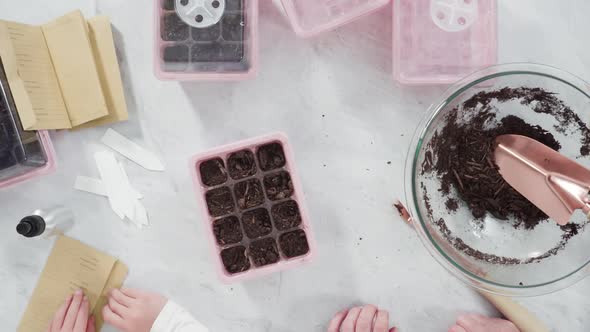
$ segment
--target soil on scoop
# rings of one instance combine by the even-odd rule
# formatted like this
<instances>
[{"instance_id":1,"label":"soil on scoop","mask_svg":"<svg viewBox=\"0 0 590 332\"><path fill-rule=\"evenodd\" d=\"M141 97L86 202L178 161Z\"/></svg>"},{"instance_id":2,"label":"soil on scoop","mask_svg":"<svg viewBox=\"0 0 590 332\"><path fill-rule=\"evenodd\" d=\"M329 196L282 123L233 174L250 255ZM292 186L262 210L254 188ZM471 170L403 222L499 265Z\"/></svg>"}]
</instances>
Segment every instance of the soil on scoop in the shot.
<instances>
[{"instance_id":1,"label":"soil on scoop","mask_svg":"<svg viewBox=\"0 0 590 332\"><path fill-rule=\"evenodd\" d=\"M302 256L309 252L309 246L305 232L302 230L297 230L283 234L279 238L279 245L282 251L286 257L290 258Z\"/></svg>"},{"instance_id":2,"label":"soil on scoop","mask_svg":"<svg viewBox=\"0 0 590 332\"><path fill-rule=\"evenodd\" d=\"M280 260L280 256L278 250L276 242L273 238L267 238L258 240L251 243L250 248L250 256L254 264L254 265L258 267L276 263Z\"/></svg>"},{"instance_id":3,"label":"soil on scoop","mask_svg":"<svg viewBox=\"0 0 590 332\"><path fill-rule=\"evenodd\" d=\"M250 262L246 254L246 248L243 246L237 246L235 247L229 248L221 251L221 255L222 261L227 272L234 274L245 271L250 269Z\"/></svg>"},{"instance_id":4,"label":"soil on scoop","mask_svg":"<svg viewBox=\"0 0 590 332\"><path fill-rule=\"evenodd\" d=\"M264 177L264 185L266 192L268 198L273 201L280 200L288 198L292 196L294 191L292 182L289 172L284 171L273 174Z\"/></svg>"},{"instance_id":5,"label":"soil on scoop","mask_svg":"<svg viewBox=\"0 0 590 332\"><path fill-rule=\"evenodd\" d=\"M443 194L449 194L451 187L455 187L461 199L466 202L474 217L479 219L484 217L487 211L500 220L507 220L512 216L517 222L514 227L523 226L528 229L532 229L542 221L549 217L504 181L494 160L495 138L505 134L516 134L533 138L557 151L562 147L550 133L538 126L532 126L520 118L511 115L501 119L499 125L489 129L489 124L495 122L495 113L490 111L481 111L465 123L457 122L457 112L449 113L446 126L431 141L432 150L436 156L436 162L433 166L436 171L442 178L442 190ZM447 205L451 212L455 204Z\"/></svg>"},{"instance_id":6,"label":"soil on scoop","mask_svg":"<svg viewBox=\"0 0 590 332\"><path fill-rule=\"evenodd\" d=\"M257 153L260 167L264 171L268 171L280 168L286 165L286 160L284 151L280 143L272 143L260 147Z\"/></svg>"},{"instance_id":7,"label":"soil on scoop","mask_svg":"<svg viewBox=\"0 0 590 332\"><path fill-rule=\"evenodd\" d=\"M202 181L205 185L210 186L214 186L219 185L224 183L228 180L228 176L223 160L220 158L215 158L201 163L200 168L200 172Z\"/></svg>"},{"instance_id":8,"label":"soil on scoop","mask_svg":"<svg viewBox=\"0 0 590 332\"><path fill-rule=\"evenodd\" d=\"M263 208L259 208L257 209L245 212L242 216L242 224L245 232L249 239L253 239L268 235L272 232L272 225L271 221L270 216L267 210Z\"/></svg>"},{"instance_id":9,"label":"soil on scoop","mask_svg":"<svg viewBox=\"0 0 590 332\"><path fill-rule=\"evenodd\" d=\"M219 245L226 245L239 243L243 238L243 236L239 220L236 216L231 216L214 221L213 226L213 231Z\"/></svg>"},{"instance_id":10,"label":"soil on scoop","mask_svg":"<svg viewBox=\"0 0 590 332\"><path fill-rule=\"evenodd\" d=\"M220 217L225 215L230 214L234 211L235 205L230 189L227 187L223 187L219 188L213 189L206 193L206 201L209 212L211 216L216 217Z\"/></svg>"},{"instance_id":11,"label":"soil on scoop","mask_svg":"<svg viewBox=\"0 0 590 332\"><path fill-rule=\"evenodd\" d=\"M302 220L299 208L297 202L292 200L276 204L272 207L271 212L275 227L280 231L284 231L298 226L301 224Z\"/></svg>"},{"instance_id":12,"label":"soil on scoop","mask_svg":"<svg viewBox=\"0 0 590 332\"><path fill-rule=\"evenodd\" d=\"M162 40L167 41L183 41L188 39L190 30L188 25L182 21L178 15L174 13L168 13L163 15L162 21L161 32L161 36Z\"/></svg>"},{"instance_id":13,"label":"soil on scoop","mask_svg":"<svg viewBox=\"0 0 590 332\"><path fill-rule=\"evenodd\" d=\"M257 170L254 154L248 150L243 150L231 154L228 159L228 170L230 175L232 179L237 180L249 177L255 174Z\"/></svg>"}]
</instances>

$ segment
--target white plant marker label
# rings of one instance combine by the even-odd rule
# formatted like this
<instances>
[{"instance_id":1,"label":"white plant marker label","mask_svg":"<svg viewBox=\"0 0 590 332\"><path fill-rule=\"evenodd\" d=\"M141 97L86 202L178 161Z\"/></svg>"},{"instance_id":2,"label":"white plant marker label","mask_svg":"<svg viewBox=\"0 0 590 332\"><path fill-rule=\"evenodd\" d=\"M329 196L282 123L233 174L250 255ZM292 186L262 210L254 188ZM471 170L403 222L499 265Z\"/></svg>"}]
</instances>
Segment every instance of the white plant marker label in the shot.
<instances>
[{"instance_id":1,"label":"white plant marker label","mask_svg":"<svg viewBox=\"0 0 590 332\"><path fill-rule=\"evenodd\" d=\"M122 175L121 176L120 166L112 153L107 151L96 152L94 157L100 174L105 187L107 191L107 195L112 208L117 215L122 219L124 219L127 208L128 193L125 187L123 187L124 179Z\"/></svg>"},{"instance_id":2,"label":"white plant marker label","mask_svg":"<svg viewBox=\"0 0 590 332\"><path fill-rule=\"evenodd\" d=\"M102 181L102 180L97 179L84 176L77 176L74 188L78 190L90 193L101 196L108 196L107 191ZM143 199L143 195L135 189L131 188L134 197L139 200Z\"/></svg>"},{"instance_id":3,"label":"white plant marker label","mask_svg":"<svg viewBox=\"0 0 590 332\"><path fill-rule=\"evenodd\" d=\"M143 167L149 170L156 171L163 171L165 170L164 166L157 156L150 151L145 149L114 130L109 128L101 139L102 143Z\"/></svg>"},{"instance_id":4,"label":"white plant marker label","mask_svg":"<svg viewBox=\"0 0 590 332\"><path fill-rule=\"evenodd\" d=\"M88 192L97 195L104 196L108 196L107 190L101 180L88 177L84 176L78 176L75 183L74 188L78 190Z\"/></svg>"}]
</instances>

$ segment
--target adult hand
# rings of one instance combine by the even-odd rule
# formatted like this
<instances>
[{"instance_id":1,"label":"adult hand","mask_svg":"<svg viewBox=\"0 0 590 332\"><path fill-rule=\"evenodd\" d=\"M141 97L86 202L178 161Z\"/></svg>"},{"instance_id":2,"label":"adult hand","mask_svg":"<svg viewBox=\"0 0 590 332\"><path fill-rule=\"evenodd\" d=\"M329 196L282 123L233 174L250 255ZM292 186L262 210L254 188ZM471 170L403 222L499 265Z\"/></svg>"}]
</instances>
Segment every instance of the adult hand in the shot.
<instances>
[{"instance_id":1,"label":"adult hand","mask_svg":"<svg viewBox=\"0 0 590 332\"><path fill-rule=\"evenodd\" d=\"M363 307L356 307L338 312L331 321L328 327L328 332L396 332L396 327L389 329L389 313L372 305L366 305Z\"/></svg>"},{"instance_id":2,"label":"adult hand","mask_svg":"<svg viewBox=\"0 0 590 332\"><path fill-rule=\"evenodd\" d=\"M89 303L87 297L84 295L82 290L77 290L74 294L69 296L55 314L47 330L49 332L95 332L94 319L93 317L89 318Z\"/></svg>"},{"instance_id":3,"label":"adult hand","mask_svg":"<svg viewBox=\"0 0 590 332\"><path fill-rule=\"evenodd\" d=\"M108 304L103 309L103 319L109 324L124 332L149 332L158 316L166 304L168 300L159 294L145 292L139 290L122 288L121 290L117 289L112 290L109 296Z\"/></svg>"},{"instance_id":4,"label":"adult hand","mask_svg":"<svg viewBox=\"0 0 590 332\"><path fill-rule=\"evenodd\" d=\"M519 332L518 328L511 322L503 319L492 318L477 314L466 314L458 317L455 325L450 328L448 332Z\"/></svg>"}]
</instances>

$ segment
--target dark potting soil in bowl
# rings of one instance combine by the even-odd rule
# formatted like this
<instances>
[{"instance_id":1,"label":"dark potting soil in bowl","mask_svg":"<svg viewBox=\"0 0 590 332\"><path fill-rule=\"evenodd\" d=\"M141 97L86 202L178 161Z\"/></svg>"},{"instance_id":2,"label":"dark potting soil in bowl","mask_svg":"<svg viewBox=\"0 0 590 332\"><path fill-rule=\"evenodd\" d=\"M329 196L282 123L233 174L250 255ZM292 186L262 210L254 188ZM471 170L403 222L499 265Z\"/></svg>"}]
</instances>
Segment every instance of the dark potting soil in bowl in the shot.
<instances>
[{"instance_id":1,"label":"dark potting soil in bowl","mask_svg":"<svg viewBox=\"0 0 590 332\"><path fill-rule=\"evenodd\" d=\"M532 229L540 222L549 217L504 181L494 161L495 138L504 134L516 134L530 137L558 151L561 147L552 134L537 126L532 126L515 116L508 116L502 119L497 127L486 129L486 125L490 119L495 117L493 112L479 112L468 124L459 124L456 119L457 113L452 113L448 118L448 123L439 135L434 138L432 142L433 151L437 156L434 168L441 177L443 194L449 194L452 185L458 191L459 195L467 204L475 218L483 218L487 212L501 220L507 220L512 216L517 222L514 227L522 225L526 228ZM453 204L447 207L452 210Z\"/></svg>"},{"instance_id":2,"label":"dark potting soil in bowl","mask_svg":"<svg viewBox=\"0 0 590 332\"><path fill-rule=\"evenodd\" d=\"M540 126L528 124L521 118L511 115L498 119L495 110L489 106L492 101L505 102L511 100L518 100L524 105L530 106L533 112L552 115L556 118L559 124L555 126L555 130L562 133L575 130L582 134L580 156L587 155L590 150L590 130L578 115L553 94L538 88L506 88L489 92L480 92L462 104L464 113L474 112L464 121L458 119L458 108L446 115L444 127L435 133L427 148L421 170L422 174L434 172L441 180L440 192L448 197L445 203L448 212L455 212L460 204L451 196L451 188L455 189L459 197L467 206L475 219L482 219L488 213L500 220L512 220L515 228L533 229L540 223L548 220L548 216L504 181L494 160L495 138L505 134L515 134L529 137L538 141L557 151L561 150L561 145L551 133ZM562 239L558 246L548 252L533 259L522 260L483 253L471 247L452 235L443 218L435 222L441 232L456 248L473 257L497 264L517 264L537 261L555 254L564 247L569 239L578 233L580 225L570 224L561 228L563 232ZM426 188L422 185L425 203L431 218L433 214Z\"/></svg>"}]
</instances>

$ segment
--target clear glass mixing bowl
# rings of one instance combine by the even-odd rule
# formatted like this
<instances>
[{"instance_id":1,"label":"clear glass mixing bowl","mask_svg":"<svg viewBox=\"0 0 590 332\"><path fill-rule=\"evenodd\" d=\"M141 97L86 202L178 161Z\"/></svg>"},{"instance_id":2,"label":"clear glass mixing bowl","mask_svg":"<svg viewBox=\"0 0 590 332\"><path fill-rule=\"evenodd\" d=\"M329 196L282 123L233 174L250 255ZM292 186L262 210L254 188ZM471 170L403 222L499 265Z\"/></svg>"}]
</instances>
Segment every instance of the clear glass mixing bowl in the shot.
<instances>
[{"instance_id":1,"label":"clear glass mixing bowl","mask_svg":"<svg viewBox=\"0 0 590 332\"><path fill-rule=\"evenodd\" d=\"M424 174L423 167L427 154L432 137L445 125L445 117L451 112L463 112L462 104L480 91L495 91L505 87L512 88L540 88L552 93L581 117L587 126L590 119L590 85L574 75L549 66L530 64L505 64L484 69L460 81L447 90L438 102L432 105L428 114L416 130L406 161L405 193L409 211L420 239L435 259L455 276L478 289L498 294L513 296L532 296L545 294L568 287L590 274L590 227L585 227L564 244L560 243L563 232L553 220L544 221L532 230L516 229L509 222L496 219L488 212L483 220L476 219L454 189L450 193L459 201L459 207L454 213L445 207L445 201L449 198L440 192L441 180L437 174ZM492 105L498 119L508 115L516 115L532 125L539 125L554 135L562 146L561 153L576 160L583 165L590 167L590 158L580 156L581 134L573 130L558 130L554 116L533 112L534 103L528 105L514 101L495 101ZM523 263L509 265L489 262L474 255L475 251L488 255L517 259ZM580 224L588 223L585 218L576 216ZM555 252L542 259L543 254L551 251ZM446 226L440 227L441 218Z\"/></svg>"}]
</instances>

